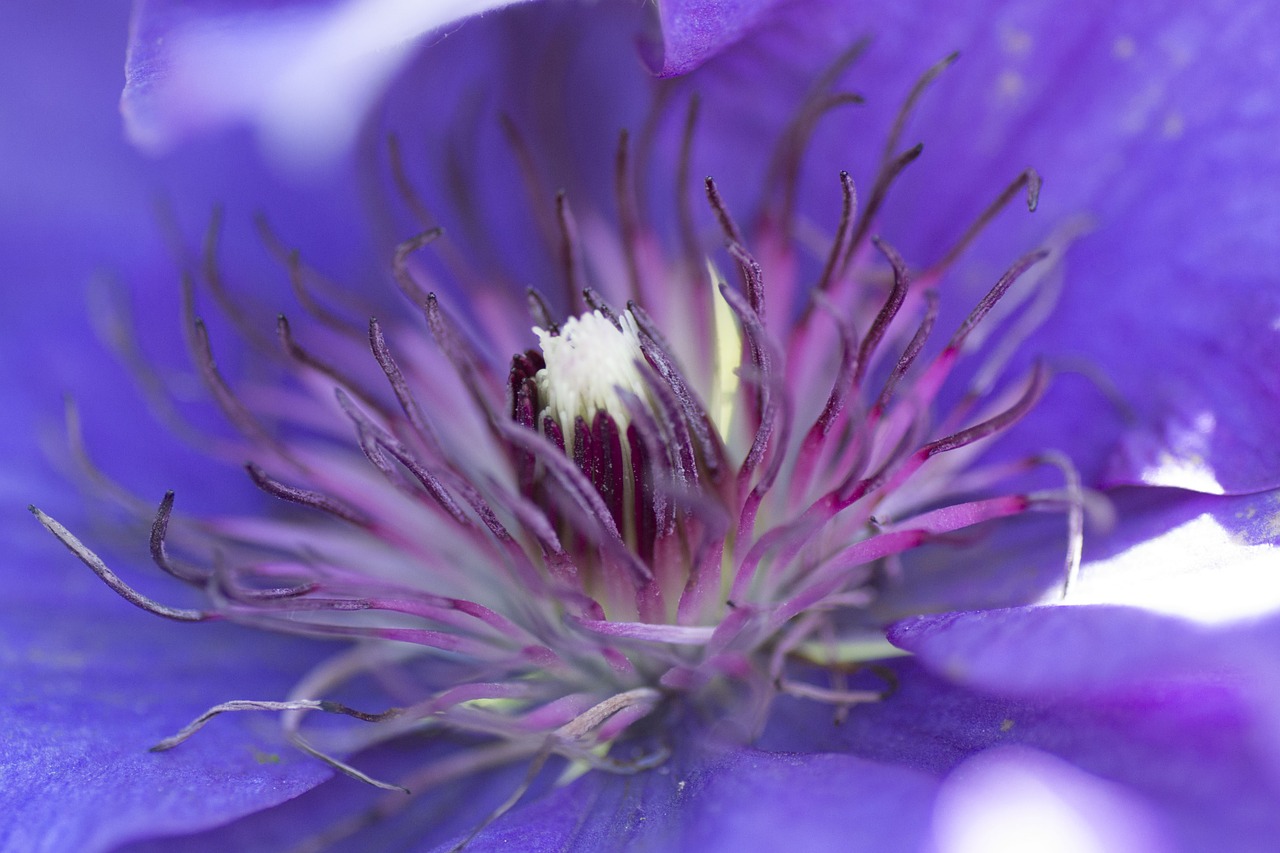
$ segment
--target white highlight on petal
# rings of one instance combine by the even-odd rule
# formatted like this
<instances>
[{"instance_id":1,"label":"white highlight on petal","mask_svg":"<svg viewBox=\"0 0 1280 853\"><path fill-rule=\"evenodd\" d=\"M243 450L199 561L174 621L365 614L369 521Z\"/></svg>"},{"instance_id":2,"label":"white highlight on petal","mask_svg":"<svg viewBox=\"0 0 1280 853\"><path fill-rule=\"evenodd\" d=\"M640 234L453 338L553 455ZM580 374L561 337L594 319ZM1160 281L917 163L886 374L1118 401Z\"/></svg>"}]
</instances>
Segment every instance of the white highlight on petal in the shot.
<instances>
[{"instance_id":1,"label":"white highlight on petal","mask_svg":"<svg viewBox=\"0 0 1280 853\"><path fill-rule=\"evenodd\" d=\"M934 809L932 830L935 853L1116 853L1158 853L1169 848L1148 808L1132 793L1051 756L1020 747L1007 747L979 754L963 763L945 780ZM1017 727L1017 720L1006 720L1001 731L1009 731Z\"/></svg>"},{"instance_id":2,"label":"white highlight on petal","mask_svg":"<svg viewBox=\"0 0 1280 853\"><path fill-rule=\"evenodd\" d=\"M1202 411L1192 418L1189 423L1170 423L1166 425L1162 445L1154 457L1146 462L1140 475L1140 482L1192 490L1210 494L1225 494L1224 490L1207 461L1210 440L1216 428L1216 416L1212 411Z\"/></svg>"},{"instance_id":3,"label":"white highlight on petal","mask_svg":"<svg viewBox=\"0 0 1280 853\"><path fill-rule=\"evenodd\" d=\"M1280 561L1273 541L1280 533L1280 506L1266 507L1251 507L1238 513L1241 524L1255 529L1258 535L1255 541L1225 528L1217 518L1206 513L1111 558L1087 564L1065 604L1123 604L1190 619L1210 625L1251 618L1280 610Z\"/></svg>"},{"instance_id":4,"label":"white highlight on petal","mask_svg":"<svg viewBox=\"0 0 1280 853\"><path fill-rule=\"evenodd\" d=\"M619 393L620 388L647 402L648 394L637 363L644 359L640 346L638 326L628 310L619 316L620 330L598 310L567 320L555 335L536 327L532 330L537 336L546 364L535 376L540 397L546 404L546 410L559 424L569 445L573 434L575 418L581 416L590 425L596 413L602 410L610 414L622 432L630 422L630 414Z\"/></svg>"},{"instance_id":5,"label":"white highlight on petal","mask_svg":"<svg viewBox=\"0 0 1280 853\"><path fill-rule=\"evenodd\" d=\"M172 34L173 95L168 109L189 111L186 122L207 125L243 120L257 126L267 152L290 169L303 171L326 163L349 148L355 138L366 111L411 54L419 37L463 18L505 6L520 0L352 0L323 11L291 9L252 17L205 21ZM161 149L175 141L159 132L156 137L134 141Z\"/></svg>"}]
</instances>

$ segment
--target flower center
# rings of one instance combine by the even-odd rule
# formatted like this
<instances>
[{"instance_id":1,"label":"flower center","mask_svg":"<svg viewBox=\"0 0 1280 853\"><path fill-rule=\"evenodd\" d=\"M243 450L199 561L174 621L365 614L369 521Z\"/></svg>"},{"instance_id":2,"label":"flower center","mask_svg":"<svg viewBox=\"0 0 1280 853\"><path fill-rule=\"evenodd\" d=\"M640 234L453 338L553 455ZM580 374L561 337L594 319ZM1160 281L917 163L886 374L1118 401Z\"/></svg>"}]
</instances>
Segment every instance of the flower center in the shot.
<instances>
[{"instance_id":1,"label":"flower center","mask_svg":"<svg viewBox=\"0 0 1280 853\"><path fill-rule=\"evenodd\" d=\"M625 429L630 420L630 407L622 395L633 395L639 401L647 400L647 392L638 365L643 358L635 320L629 311L622 313L614 324L599 310L568 319L558 332L534 328L545 364L534 376L540 400L545 406L539 414L539 421L548 416L556 420L564 434L572 434L578 417L591 424L599 411L610 416L619 429Z\"/></svg>"},{"instance_id":2,"label":"flower center","mask_svg":"<svg viewBox=\"0 0 1280 853\"><path fill-rule=\"evenodd\" d=\"M343 411L330 442L287 442L277 437L314 433L313 410L284 397L253 407L233 395L212 354L205 326L188 303L188 331L197 367L215 399L247 440L253 482L296 511L190 529L180 555L165 546L174 496L167 494L153 521L149 549L159 568L209 594L209 610L167 608L132 589L59 523L33 508L38 519L112 588L142 609L178 621L230 619L291 632L375 640L313 673L288 702L234 702L219 706L160 747L173 747L222 710L283 710L296 738L300 712L316 710L392 724L370 736L369 744L428 727L506 741L472 747L477 766L556 753L592 767L632 773L652 765L654 756L608 757L596 751L626 737L648 743L632 726L679 697L743 718L743 731L756 731L778 692L846 708L882 694L847 688L847 668L883 654L876 596L905 577L897 561L919 546L958 547L968 529L1035 510L1065 512L1068 522L1067 582L1078 567L1085 501L1078 474L1055 453L983 468L975 454L1034 407L1049 378L1041 364L1022 377L1002 376L1008 355L972 334L1019 279L1061 251L1035 251L1012 263L941 348L926 349L938 315L937 284L953 260L1022 187L1033 210L1040 179L1030 170L1018 176L937 263L914 276L894 248L870 234L872 220L895 175L921 153L919 145L884 161L861 213L849 173L840 173L841 211L825 253L808 259L785 211L765 219L758 263L710 178L704 187L738 274L732 285L714 269L663 253L655 236L625 215L618 246L603 246L600 257L629 256L630 290L608 279L597 293L570 268L565 302L595 309L556 324L538 291L529 292L538 346L512 358L505 414L494 403L504 392L484 346L508 327L476 310L477 333L467 335L407 261L442 232L433 227L397 247L392 270L405 293L424 309L437 353L403 349L404 369L373 319L367 344L386 382L364 382L341 358L368 359L362 335L307 301L335 345L333 354L304 349L282 315L277 328L291 367ZM321 697L360 675L385 672L410 704L379 714L358 712ZM1013 478L1046 463L1064 472L1063 490L1029 492ZM982 358L970 391L940 395L961 357ZM839 99L823 83L800 109L795 135ZM624 134L618 160L625 212L631 205ZM358 779L370 778L298 739L298 745ZM490 294L498 305L521 310L514 286ZM402 679L407 664L429 655L442 661ZM656 271L641 277L638 258L652 249ZM578 250L562 204L567 257ZM289 268L300 287L308 277L294 253ZM334 450L355 428L359 452ZM831 665L831 677L807 679L815 662Z\"/></svg>"},{"instance_id":3,"label":"flower center","mask_svg":"<svg viewBox=\"0 0 1280 853\"><path fill-rule=\"evenodd\" d=\"M630 310L617 314L596 310L573 318L550 330L534 327L541 348L514 357L509 382L512 419L525 428L540 433L573 462L571 467L534 449L517 452L516 463L521 491L546 511L592 587L614 562L588 545L579 532L584 521L648 565L653 561L656 539L670 528L654 485L668 476L667 441L642 366L646 361L639 326ZM630 572L643 577L649 570L632 565ZM578 500L565 500L566 493L577 495Z\"/></svg>"}]
</instances>

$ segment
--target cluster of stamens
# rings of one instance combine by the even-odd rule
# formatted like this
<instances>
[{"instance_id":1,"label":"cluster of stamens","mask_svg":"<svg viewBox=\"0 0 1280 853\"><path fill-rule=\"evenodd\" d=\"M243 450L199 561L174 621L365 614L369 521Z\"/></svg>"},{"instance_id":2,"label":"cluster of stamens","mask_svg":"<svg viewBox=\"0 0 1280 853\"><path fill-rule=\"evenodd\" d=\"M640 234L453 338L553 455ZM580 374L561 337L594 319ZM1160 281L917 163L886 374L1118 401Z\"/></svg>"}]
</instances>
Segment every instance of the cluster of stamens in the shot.
<instances>
[{"instance_id":1,"label":"cluster of stamens","mask_svg":"<svg viewBox=\"0 0 1280 853\"><path fill-rule=\"evenodd\" d=\"M301 738L301 715L318 709L378 721L375 732L340 745L342 751L432 728L487 736L468 769L558 754L590 767L629 773L652 765L658 753L628 760L601 754L671 701L705 701L738 708L755 729L773 697L785 693L846 707L879 695L795 679L789 662L847 625L874 600L888 562L951 533L1036 509L1064 511L1071 521L1068 576L1078 559L1082 491L1068 464L1049 454L1022 465L1054 464L1068 477L1064 490L971 498L970 468L980 446L1021 418L1043 393L1049 375L1040 365L991 394L965 394L949 412L935 412L939 390L1006 293L1051 253L1037 251L1012 264L940 349L928 349L937 314L936 281L982 225L1025 187L1033 210L1039 181L1028 171L1001 194L943 261L912 282L906 262L867 231L894 176L920 151L887 157L861 216L850 177L841 174L842 214L816 284L782 283L803 300L765 312L766 276L709 179L705 188L739 281L731 286L708 265L671 262L662 300L632 272L630 290L610 282L612 302L568 273L570 300L584 308L555 323L546 298L532 293L537 347L515 354L505 380L492 366L498 356L474 341L500 337L456 323L414 267L411 256L440 235L431 228L396 252L396 280L423 312L436 349L394 354L380 323L371 321L366 341L386 383L375 388L301 346L283 317L278 328L284 358L310 385L330 389L341 414L333 436L353 433L368 465L330 445L288 445L232 392L214 363L202 321L189 315L195 361L218 402L247 437L250 476L259 487L303 511L257 521L222 519L214 536L189 528L181 545L206 561L177 559L167 547L173 500L167 495L152 525L151 552L160 568L209 594L209 610L169 609L135 591L62 526L37 510L40 520L118 592L153 613L180 620L227 619L284 631L374 640L312 674L286 702L228 702L160 746L174 747L217 712L250 709L283 710L289 732L302 747L366 782L371 778ZM439 681L422 677L394 711L369 715L326 700L325 693L363 672L407 669L423 654L446 658ZM635 221L622 235L623 254L635 252ZM662 331L690 325L696 333L671 340ZM332 337L350 350L351 329L339 327ZM293 255L290 269L300 281L307 277ZM423 775L432 784L448 776L438 769Z\"/></svg>"}]
</instances>

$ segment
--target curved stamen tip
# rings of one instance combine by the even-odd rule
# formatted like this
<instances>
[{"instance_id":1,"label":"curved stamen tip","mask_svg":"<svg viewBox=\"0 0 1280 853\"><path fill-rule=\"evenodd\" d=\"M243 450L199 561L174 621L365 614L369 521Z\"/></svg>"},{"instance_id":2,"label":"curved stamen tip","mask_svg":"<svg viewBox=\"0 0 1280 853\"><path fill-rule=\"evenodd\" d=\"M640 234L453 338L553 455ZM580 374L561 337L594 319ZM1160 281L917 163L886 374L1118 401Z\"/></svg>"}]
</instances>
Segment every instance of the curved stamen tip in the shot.
<instances>
[{"instance_id":1,"label":"curved stamen tip","mask_svg":"<svg viewBox=\"0 0 1280 853\"><path fill-rule=\"evenodd\" d=\"M163 605L135 590L127 584L107 566L103 560L62 525L32 504L27 507L40 523L120 596L136 606L151 613L177 621L194 622L216 620L222 618L220 614L190 609L174 608Z\"/></svg>"},{"instance_id":2,"label":"curved stamen tip","mask_svg":"<svg viewBox=\"0 0 1280 853\"><path fill-rule=\"evenodd\" d=\"M1027 168L1024 173L1024 178L1026 182L1027 202L1028 212L1035 212L1037 208L1040 194L1043 184L1043 180L1039 173L1033 168Z\"/></svg>"}]
</instances>

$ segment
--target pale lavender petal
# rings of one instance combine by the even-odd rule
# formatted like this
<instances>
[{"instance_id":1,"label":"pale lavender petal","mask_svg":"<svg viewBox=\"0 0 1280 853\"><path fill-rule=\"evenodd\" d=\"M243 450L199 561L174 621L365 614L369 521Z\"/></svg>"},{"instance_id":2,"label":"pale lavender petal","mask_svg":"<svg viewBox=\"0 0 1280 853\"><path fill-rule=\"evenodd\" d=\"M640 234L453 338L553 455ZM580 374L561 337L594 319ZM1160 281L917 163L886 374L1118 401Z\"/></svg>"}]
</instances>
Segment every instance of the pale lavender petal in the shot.
<instances>
[{"instance_id":1,"label":"pale lavender petal","mask_svg":"<svg viewBox=\"0 0 1280 853\"><path fill-rule=\"evenodd\" d=\"M782 0L658 0L657 7L661 45L651 41L643 45L645 58L651 69L662 76L673 76L690 72L738 41L751 31Z\"/></svg>"},{"instance_id":2,"label":"pale lavender petal","mask_svg":"<svg viewBox=\"0 0 1280 853\"><path fill-rule=\"evenodd\" d=\"M327 0L323 3L299 2L269 3L250 0L209 0L196 4L157 0L140 0L135 12L122 106L130 139L148 150L163 151L194 130L243 121L255 126L265 146L285 165L301 168L327 163L350 147L368 108L416 48L420 38L463 19L504 6L516 0L451 0L442 3L417 0Z\"/></svg>"}]
</instances>

